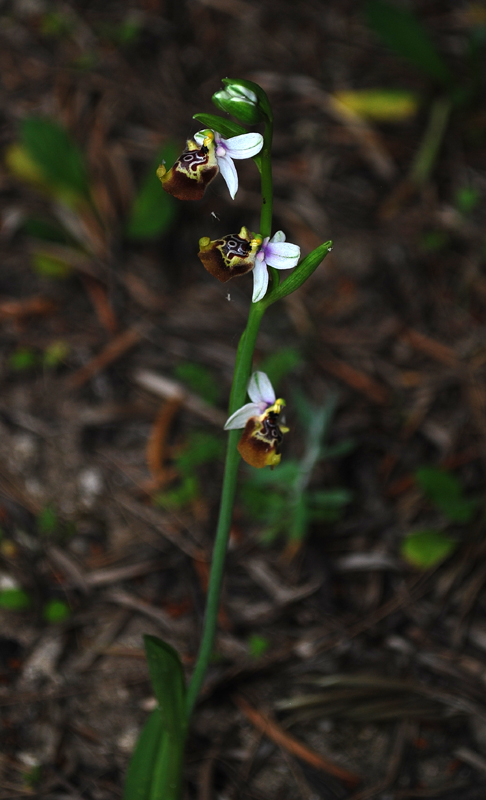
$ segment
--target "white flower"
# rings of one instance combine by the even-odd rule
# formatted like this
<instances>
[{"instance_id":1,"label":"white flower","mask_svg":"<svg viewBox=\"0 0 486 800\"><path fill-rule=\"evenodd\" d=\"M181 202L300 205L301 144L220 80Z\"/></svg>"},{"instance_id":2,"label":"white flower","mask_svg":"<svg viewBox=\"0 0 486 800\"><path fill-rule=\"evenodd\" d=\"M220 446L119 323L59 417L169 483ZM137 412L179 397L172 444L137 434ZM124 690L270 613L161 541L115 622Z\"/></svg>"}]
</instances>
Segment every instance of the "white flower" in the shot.
<instances>
[{"instance_id":1,"label":"white flower","mask_svg":"<svg viewBox=\"0 0 486 800\"><path fill-rule=\"evenodd\" d=\"M245 159L253 157L259 153L263 145L263 136L255 132L251 132L235 136L225 140L218 132L214 132L215 154L219 169L228 187L232 200L235 196L238 188L238 178L233 159ZM208 129L195 134L194 139L199 146L202 146L204 140L208 135Z\"/></svg>"},{"instance_id":2,"label":"white flower","mask_svg":"<svg viewBox=\"0 0 486 800\"><path fill-rule=\"evenodd\" d=\"M267 266L268 265L277 269L290 269L296 266L300 257L300 247L285 241L285 234L281 231L277 231L272 238L266 237L263 241L262 245L256 255L255 266L253 272L254 280L252 302L256 302L260 300L265 296L268 286L269 277Z\"/></svg>"},{"instance_id":3,"label":"white flower","mask_svg":"<svg viewBox=\"0 0 486 800\"><path fill-rule=\"evenodd\" d=\"M245 428L247 421L252 417L264 415L268 408L272 406L276 403L276 395L269 379L267 375L261 371L257 371L252 375L248 385L248 394L253 402L246 404L232 414L225 423L224 428L226 430Z\"/></svg>"}]
</instances>

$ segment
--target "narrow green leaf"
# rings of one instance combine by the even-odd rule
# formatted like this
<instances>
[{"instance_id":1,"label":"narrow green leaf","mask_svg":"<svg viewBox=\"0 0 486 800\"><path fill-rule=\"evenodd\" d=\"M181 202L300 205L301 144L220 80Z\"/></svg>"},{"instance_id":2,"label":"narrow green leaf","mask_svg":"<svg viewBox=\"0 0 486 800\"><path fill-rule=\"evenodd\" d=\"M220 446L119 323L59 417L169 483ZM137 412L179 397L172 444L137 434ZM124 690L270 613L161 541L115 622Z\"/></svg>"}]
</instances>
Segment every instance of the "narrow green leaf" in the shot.
<instances>
[{"instance_id":1,"label":"narrow green leaf","mask_svg":"<svg viewBox=\"0 0 486 800\"><path fill-rule=\"evenodd\" d=\"M178 655L172 647L157 637L145 635L144 642L149 670L152 684L159 706L163 728L173 736L181 738L185 722L184 710L185 694L185 686L182 666Z\"/></svg>"},{"instance_id":2,"label":"narrow green leaf","mask_svg":"<svg viewBox=\"0 0 486 800\"><path fill-rule=\"evenodd\" d=\"M433 44L426 29L416 17L406 9L398 7L384 0L370 0L367 4L367 17L369 26L380 36L384 43L399 55L406 58L423 72L433 79L438 81L450 88L454 83L451 72Z\"/></svg>"},{"instance_id":3,"label":"narrow green leaf","mask_svg":"<svg viewBox=\"0 0 486 800\"><path fill-rule=\"evenodd\" d=\"M287 278L278 286L269 293L266 297L259 301L265 308L274 302L290 294L300 287L310 276L317 268L332 248L332 241L328 241L318 247L299 263L291 275Z\"/></svg>"},{"instance_id":4,"label":"narrow green leaf","mask_svg":"<svg viewBox=\"0 0 486 800\"><path fill-rule=\"evenodd\" d=\"M232 121L213 114L200 113L193 115L193 118L202 123L205 127L216 131L226 138L242 134L247 133L247 129L241 125Z\"/></svg>"},{"instance_id":5,"label":"narrow green leaf","mask_svg":"<svg viewBox=\"0 0 486 800\"><path fill-rule=\"evenodd\" d=\"M156 708L150 715L140 735L128 768L123 796L124 800L151 800L151 792L152 780L158 755L161 747L164 731L160 711Z\"/></svg>"},{"instance_id":6,"label":"narrow green leaf","mask_svg":"<svg viewBox=\"0 0 486 800\"><path fill-rule=\"evenodd\" d=\"M427 529L409 534L402 542L401 547L401 554L404 559L414 566L423 569L427 569L436 565L449 556L457 547L457 542L440 531Z\"/></svg>"},{"instance_id":7,"label":"narrow green leaf","mask_svg":"<svg viewBox=\"0 0 486 800\"><path fill-rule=\"evenodd\" d=\"M127 223L126 234L131 240L151 239L161 235L168 230L176 214L176 204L174 200L163 188L156 174L156 170L160 163L164 162L172 166L178 155L177 148L171 143L163 148L149 171L136 197Z\"/></svg>"},{"instance_id":8,"label":"narrow green leaf","mask_svg":"<svg viewBox=\"0 0 486 800\"><path fill-rule=\"evenodd\" d=\"M32 116L23 120L21 128L21 141L29 155L38 166L42 172L55 186L64 188L85 198L89 198L89 182L84 158L82 152L59 123L46 118Z\"/></svg>"}]
</instances>

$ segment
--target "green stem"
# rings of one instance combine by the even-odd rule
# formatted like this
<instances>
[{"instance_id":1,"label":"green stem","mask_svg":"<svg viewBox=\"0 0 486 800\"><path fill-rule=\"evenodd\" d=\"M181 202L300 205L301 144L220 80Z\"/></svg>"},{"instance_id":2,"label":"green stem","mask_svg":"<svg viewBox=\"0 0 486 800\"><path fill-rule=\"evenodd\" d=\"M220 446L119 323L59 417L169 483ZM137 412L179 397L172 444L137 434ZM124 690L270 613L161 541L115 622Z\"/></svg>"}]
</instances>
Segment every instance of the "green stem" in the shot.
<instances>
[{"instance_id":1,"label":"green stem","mask_svg":"<svg viewBox=\"0 0 486 800\"><path fill-rule=\"evenodd\" d=\"M230 531L240 457L237 447L241 434L237 429L229 432L219 516L208 588L206 610L200 649L192 677L188 688L186 702L186 724L188 724L205 676L213 651L216 633L226 554ZM248 383L250 377L254 350L261 319L266 307L263 303L251 303L247 325L241 337L237 352L229 408L230 415L245 403ZM262 200L260 232L264 238L272 234L273 188L271 158L271 151L273 132L273 123L269 120L265 123L264 140L259 161ZM272 274L272 286L278 285L279 277Z\"/></svg>"},{"instance_id":2,"label":"green stem","mask_svg":"<svg viewBox=\"0 0 486 800\"><path fill-rule=\"evenodd\" d=\"M230 531L240 457L237 447L242 431L232 430L229 434L220 509L209 582L204 627L197 662L187 691L186 708L186 719L188 723L204 679L213 651L215 638L227 547ZM265 308L259 304L251 304L247 326L241 337L237 354L229 410L230 414L243 405L245 401L248 382L251 371L253 354L261 319Z\"/></svg>"},{"instance_id":3,"label":"green stem","mask_svg":"<svg viewBox=\"0 0 486 800\"><path fill-rule=\"evenodd\" d=\"M260 222L260 234L264 237L271 236L272 230L273 200L273 186L271 156L271 152L273 133L273 123L268 120L265 124L263 147L260 152L261 166L261 188L262 202Z\"/></svg>"}]
</instances>

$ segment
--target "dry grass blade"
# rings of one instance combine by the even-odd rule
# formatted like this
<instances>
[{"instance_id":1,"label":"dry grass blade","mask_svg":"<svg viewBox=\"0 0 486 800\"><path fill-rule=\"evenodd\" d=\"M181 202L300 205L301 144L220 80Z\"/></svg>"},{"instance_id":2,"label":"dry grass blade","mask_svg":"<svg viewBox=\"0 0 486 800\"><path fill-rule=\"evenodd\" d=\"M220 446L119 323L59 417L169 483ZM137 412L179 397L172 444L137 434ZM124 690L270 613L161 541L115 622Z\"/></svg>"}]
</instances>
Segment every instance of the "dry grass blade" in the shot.
<instances>
[{"instance_id":1,"label":"dry grass blade","mask_svg":"<svg viewBox=\"0 0 486 800\"><path fill-rule=\"evenodd\" d=\"M143 336L143 332L140 327L132 327L122 333L111 341L99 354L69 377L66 382L67 389L78 389L97 374L115 361L122 357L126 352L139 343Z\"/></svg>"},{"instance_id":2,"label":"dry grass blade","mask_svg":"<svg viewBox=\"0 0 486 800\"><path fill-rule=\"evenodd\" d=\"M234 696L234 702L251 723L259 730L278 745L297 758L301 759L317 769L335 777L341 780L349 786L355 786L361 782L361 777L342 768L314 751L287 733L273 720L267 715L254 708L241 696Z\"/></svg>"}]
</instances>

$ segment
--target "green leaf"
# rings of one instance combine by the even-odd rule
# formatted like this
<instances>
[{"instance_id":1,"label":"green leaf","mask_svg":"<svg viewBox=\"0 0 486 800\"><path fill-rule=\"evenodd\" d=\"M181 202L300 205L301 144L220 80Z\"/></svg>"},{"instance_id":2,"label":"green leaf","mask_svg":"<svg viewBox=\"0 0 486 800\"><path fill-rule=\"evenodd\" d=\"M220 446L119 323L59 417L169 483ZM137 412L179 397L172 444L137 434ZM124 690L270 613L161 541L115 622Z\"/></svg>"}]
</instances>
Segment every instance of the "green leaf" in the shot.
<instances>
[{"instance_id":1,"label":"green leaf","mask_svg":"<svg viewBox=\"0 0 486 800\"><path fill-rule=\"evenodd\" d=\"M367 4L367 17L369 26L380 36L384 43L399 55L406 58L429 77L442 83L450 89L454 82L451 72L433 44L426 29L416 17L405 8L401 8L383 0L370 0Z\"/></svg>"},{"instance_id":2,"label":"green leaf","mask_svg":"<svg viewBox=\"0 0 486 800\"><path fill-rule=\"evenodd\" d=\"M164 730L176 737L181 737L185 724L185 686L183 670L178 654L172 647L157 637L145 635L144 642L151 681L158 703Z\"/></svg>"},{"instance_id":3,"label":"green leaf","mask_svg":"<svg viewBox=\"0 0 486 800\"><path fill-rule=\"evenodd\" d=\"M31 116L23 120L21 127L21 141L30 156L46 177L57 187L62 187L79 196L89 199L89 182L84 158L82 152L59 123L47 118Z\"/></svg>"},{"instance_id":4,"label":"green leaf","mask_svg":"<svg viewBox=\"0 0 486 800\"><path fill-rule=\"evenodd\" d=\"M202 365L191 362L183 362L174 368L174 375L188 387L192 391L196 393L207 402L213 404L217 403L221 394L219 386L210 371Z\"/></svg>"},{"instance_id":5,"label":"green leaf","mask_svg":"<svg viewBox=\"0 0 486 800\"><path fill-rule=\"evenodd\" d=\"M409 534L403 541L401 545L401 554L404 559L414 566L423 569L427 569L434 566L442 561L452 554L456 548L458 543L442 532L430 529L420 531Z\"/></svg>"},{"instance_id":6,"label":"green leaf","mask_svg":"<svg viewBox=\"0 0 486 800\"><path fill-rule=\"evenodd\" d=\"M304 283L317 268L332 249L333 244L332 241L328 241L318 247L302 260L297 266L291 275L287 278L278 286L270 291L262 300L258 301L265 308L295 291Z\"/></svg>"},{"instance_id":7,"label":"green leaf","mask_svg":"<svg viewBox=\"0 0 486 800\"><path fill-rule=\"evenodd\" d=\"M42 613L43 619L47 622L52 624L62 622L69 618L71 615L71 611L69 605L64 601L56 599L52 599L44 605Z\"/></svg>"},{"instance_id":8,"label":"green leaf","mask_svg":"<svg viewBox=\"0 0 486 800\"><path fill-rule=\"evenodd\" d=\"M257 367L268 376L275 389L281 382L290 372L303 363L302 357L296 347L285 347L270 355Z\"/></svg>"},{"instance_id":9,"label":"green leaf","mask_svg":"<svg viewBox=\"0 0 486 800\"><path fill-rule=\"evenodd\" d=\"M21 589L9 588L0 591L0 608L13 611L22 611L28 609L32 604L31 599L28 593Z\"/></svg>"},{"instance_id":10,"label":"green leaf","mask_svg":"<svg viewBox=\"0 0 486 800\"><path fill-rule=\"evenodd\" d=\"M172 165L175 161L178 155L177 149L174 144L169 143L161 150L149 171L135 199L126 228L126 234L131 240L151 239L161 235L167 231L175 218L176 206L174 199L164 190L156 174L157 168L162 161Z\"/></svg>"},{"instance_id":11,"label":"green leaf","mask_svg":"<svg viewBox=\"0 0 486 800\"><path fill-rule=\"evenodd\" d=\"M466 523L472 519L477 509L477 501L464 497L462 485L454 475L439 468L423 467L416 471L415 476L418 484L426 496L453 522Z\"/></svg>"},{"instance_id":12,"label":"green leaf","mask_svg":"<svg viewBox=\"0 0 486 800\"><path fill-rule=\"evenodd\" d=\"M165 730L159 709L155 709L149 717L138 740L137 744L129 765L124 789L123 800L180 800L180 795L182 772L182 761L184 742L183 738L175 739Z\"/></svg>"},{"instance_id":13,"label":"green leaf","mask_svg":"<svg viewBox=\"0 0 486 800\"><path fill-rule=\"evenodd\" d=\"M241 125L232 121L213 114L200 113L193 115L193 118L202 123L205 127L216 131L226 138L242 134L247 133L247 129Z\"/></svg>"}]
</instances>

